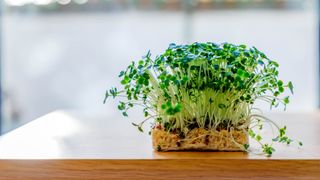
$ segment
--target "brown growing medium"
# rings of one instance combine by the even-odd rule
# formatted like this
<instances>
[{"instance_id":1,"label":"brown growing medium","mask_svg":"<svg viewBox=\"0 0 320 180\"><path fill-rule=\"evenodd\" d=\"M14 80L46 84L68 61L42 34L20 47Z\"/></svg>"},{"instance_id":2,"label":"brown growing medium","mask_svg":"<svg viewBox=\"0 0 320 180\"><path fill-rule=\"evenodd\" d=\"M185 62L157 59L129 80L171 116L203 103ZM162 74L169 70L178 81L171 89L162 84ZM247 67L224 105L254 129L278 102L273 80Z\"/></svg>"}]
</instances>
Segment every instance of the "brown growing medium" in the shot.
<instances>
[{"instance_id":1,"label":"brown growing medium","mask_svg":"<svg viewBox=\"0 0 320 180\"><path fill-rule=\"evenodd\" d=\"M158 126L152 130L152 142L154 150L163 151L191 150L217 151L243 151L243 145L248 144L248 136L245 131L241 130L233 130L229 131L225 130L207 130L203 128L196 128L191 130L184 136L182 136L177 133L169 132Z\"/></svg>"}]
</instances>

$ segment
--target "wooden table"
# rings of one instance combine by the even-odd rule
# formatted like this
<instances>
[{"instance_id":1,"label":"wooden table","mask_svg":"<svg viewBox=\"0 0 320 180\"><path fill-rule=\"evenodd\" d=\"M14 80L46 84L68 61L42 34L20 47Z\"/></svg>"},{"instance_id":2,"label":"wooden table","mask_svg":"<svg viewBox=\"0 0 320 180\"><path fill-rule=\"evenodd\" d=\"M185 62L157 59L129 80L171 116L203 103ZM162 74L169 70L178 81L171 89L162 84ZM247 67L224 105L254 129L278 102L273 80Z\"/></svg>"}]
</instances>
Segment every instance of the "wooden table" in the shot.
<instances>
[{"instance_id":1,"label":"wooden table","mask_svg":"<svg viewBox=\"0 0 320 180\"><path fill-rule=\"evenodd\" d=\"M19 128L4 135L0 139L0 179L109 179L219 179L247 179L253 177L257 179L309 179L320 180L320 113L289 114L281 113L267 115L281 124L287 124L289 135L302 140L305 145L301 148L294 146L278 146L276 151L271 158L251 153L235 152L156 152L152 150L150 136L146 133L139 133L127 120L117 116L103 117L96 117L80 115L73 113L61 111L56 111L33 121Z\"/></svg>"}]
</instances>

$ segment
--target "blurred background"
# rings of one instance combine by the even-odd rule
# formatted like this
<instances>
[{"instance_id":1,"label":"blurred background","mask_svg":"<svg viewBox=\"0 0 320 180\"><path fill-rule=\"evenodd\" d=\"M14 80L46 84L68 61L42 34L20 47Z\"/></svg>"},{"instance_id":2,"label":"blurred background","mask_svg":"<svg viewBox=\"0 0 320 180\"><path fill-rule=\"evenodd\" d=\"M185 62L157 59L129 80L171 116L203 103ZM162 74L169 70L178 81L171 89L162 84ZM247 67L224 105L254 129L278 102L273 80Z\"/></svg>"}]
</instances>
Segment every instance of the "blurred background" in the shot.
<instances>
[{"instance_id":1,"label":"blurred background","mask_svg":"<svg viewBox=\"0 0 320 180\"><path fill-rule=\"evenodd\" d=\"M137 60L149 50L155 55L164 51L171 42L178 43L204 42L211 41L218 43L229 42L253 45L264 52L272 59L277 60L280 64L280 76L285 80L291 80L295 86L295 93L287 109L290 112L304 112L315 111L318 107L318 64L319 60L318 55L318 2L314 0L5 0L1 2L1 63L2 107L1 132L5 133L40 116L57 109L77 110L84 113L99 114L117 113L116 107L112 101L103 106L102 102L106 88L118 84L118 72L126 67L130 61ZM283 111L282 107L274 111Z\"/></svg>"}]
</instances>

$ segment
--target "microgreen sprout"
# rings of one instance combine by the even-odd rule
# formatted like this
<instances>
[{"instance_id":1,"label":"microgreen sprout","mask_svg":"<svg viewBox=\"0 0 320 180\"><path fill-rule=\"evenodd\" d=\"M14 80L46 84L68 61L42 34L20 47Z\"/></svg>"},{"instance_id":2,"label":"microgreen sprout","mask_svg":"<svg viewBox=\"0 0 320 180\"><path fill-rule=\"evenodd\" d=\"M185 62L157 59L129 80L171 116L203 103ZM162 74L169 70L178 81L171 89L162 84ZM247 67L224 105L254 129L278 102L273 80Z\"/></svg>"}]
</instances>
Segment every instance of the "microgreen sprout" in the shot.
<instances>
[{"instance_id":1,"label":"microgreen sprout","mask_svg":"<svg viewBox=\"0 0 320 180\"><path fill-rule=\"evenodd\" d=\"M289 101L289 96L284 96L286 88L293 94L293 82L286 83L278 78L278 70L279 64L275 61L268 58L265 54L254 47L248 47L244 45L236 45L228 43L219 44L209 43L195 43L188 45L182 45L170 44L167 50L161 55L152 58L150 51L139 61L131 63L125 70L121 71L119 75L123 89L119 92L116 87L106 91L104 103L108 97L118 97L123 99L119 102L118 108L124 116L128 116L128 110L136 106L141 106L146 119L134 125L142 132L144 123L151 120L165 128L166 131L185 133L194 128L203 128L211 130L230 130L231 128L246 131L250 137L260 143L263 152L267 155L271 155L275 150L271 144L262 143L263 139L261 135L254 132L254 127L263 128L262 122L272 123L278 130L278 136L272 141L289 144L293 141L285 135L286 127L280 128L273 122L261 115L252 113L255 109L253 104L258 100L262 100L270 104L270 108L277 107L281 104L285 109ZM245 144L243 148L248 151L250 144Z\"/></svg>"}]
</instances>

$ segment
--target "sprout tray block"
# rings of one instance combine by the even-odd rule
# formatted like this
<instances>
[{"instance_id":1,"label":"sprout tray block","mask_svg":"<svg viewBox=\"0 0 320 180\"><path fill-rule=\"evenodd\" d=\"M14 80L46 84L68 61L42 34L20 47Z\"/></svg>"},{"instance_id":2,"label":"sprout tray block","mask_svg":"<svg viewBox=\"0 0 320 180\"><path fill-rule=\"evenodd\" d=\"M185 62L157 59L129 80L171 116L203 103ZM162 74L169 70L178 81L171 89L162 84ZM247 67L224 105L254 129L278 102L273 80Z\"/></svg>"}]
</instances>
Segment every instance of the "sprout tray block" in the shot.
<instances>
[{"instance_id":1,"label":"sprout tray block","mask_svg":"<svg viewBox=\"0 0 320 180\"><path fill-rule=\"evenodd\" d=\"M243 151L243 148L244 144L248 144L248 137L245 131L237 130L230 130L232 131L222 130L219 131L215 130L208 130L201 128L196 128L187 133L184 137L179 134L166 131L162 128L154 128L152 131L152 140L153 148L158 151L170 151L189 150L212 151Z\"/></svg>"}]
</instances>

